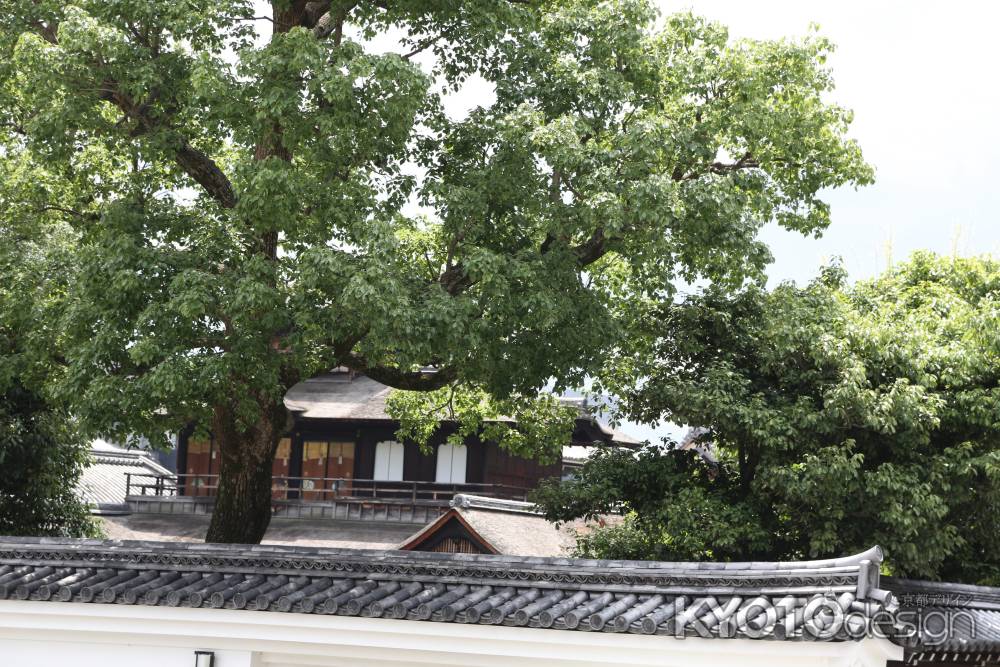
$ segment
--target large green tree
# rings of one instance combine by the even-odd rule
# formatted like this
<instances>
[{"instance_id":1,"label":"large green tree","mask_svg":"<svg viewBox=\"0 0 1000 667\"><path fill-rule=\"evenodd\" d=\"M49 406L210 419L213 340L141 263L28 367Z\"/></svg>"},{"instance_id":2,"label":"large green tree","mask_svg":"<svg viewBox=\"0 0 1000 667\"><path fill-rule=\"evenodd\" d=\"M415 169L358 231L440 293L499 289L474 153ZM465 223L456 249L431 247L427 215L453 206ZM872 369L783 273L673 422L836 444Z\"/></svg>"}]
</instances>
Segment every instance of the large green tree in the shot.
<instances>
[{"instance_id":1,"label":"large green tree","mask_svg":"<svg viewBox=\"0 0 1000 667\"><path fill-rule=\"evenodd\" d=\"M669 299L677 277L735 283L760 272L769 254L755 234L768 220L810 235L830 221L821 189L870 181L871 171L846 133L850 113L826 101L831 84L826 40L731 41L721 26L684 14L660 21L646 0L326 0L274 0L263 12L246 0L6 0L0 19L0 156L46 176L32 188L0 186L0 215L64 219L81 234L76 273L62 322L66 369L59 383L83 423L107 433L140 433L153 437L193 421L212 431L221 449L221 478L208 540L257 542L269 523L271 460L287 419L281 396L295 381L342 364L404 391L449 391L448 405L482 407L490 401L456 401L450 394L492 397L495 409L527 409L550 377L571 386L595 371L620 333L619 305ZM495 87L496 97L459 119L443 112L443 98L474 74ZM531 450L539 444L511 431L506 445ZM379 51L380 36L398 41L399 48Z\"/></svg>"},{"instance_id":2,"label":"large green tree","mask_svg":"<svg viewBox=\"0 0 1000 667\"><path fill-rule=\"evenodd\" d=\"M625 411L641 421L667 420L701 427L702 451L650 447L640 453L606 452L588 464L577 483L547 488L540 498L555 519L615 511L630 514L624 525L586 537L580 548L593 556L716 559L796 559L861 551L875 543L884 546L893 574L1000 584L1000 267L992 259L952 259L921 253L877 278L848 285L842 270L832 266L806 288L785 284L769 293L756 287L731 296L711 289L635 319L645 343L617 360L614 381L622 391Z\"/></svg>"}]
</instances>

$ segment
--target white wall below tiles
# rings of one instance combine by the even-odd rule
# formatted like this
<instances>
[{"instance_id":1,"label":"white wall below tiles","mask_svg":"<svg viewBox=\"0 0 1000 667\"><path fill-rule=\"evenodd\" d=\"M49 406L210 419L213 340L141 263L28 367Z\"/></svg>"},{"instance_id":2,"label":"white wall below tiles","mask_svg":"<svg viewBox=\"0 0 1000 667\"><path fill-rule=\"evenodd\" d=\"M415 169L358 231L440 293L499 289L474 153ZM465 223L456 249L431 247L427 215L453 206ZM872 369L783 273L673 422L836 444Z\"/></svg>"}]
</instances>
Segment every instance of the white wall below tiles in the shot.
<instances>
[{"instance_id":1,"label":"white wall below tiles","mask_svg":"<svg viewBox=\"0 0 1000 667\"><path fill-rule=\"evenodd\" d=\"M194 654L191 649L178 647L131 644L110 644L60 641L56 640L43 642L33 639L0 639L0 665L6 667L194 667ZM253 667L251 651L216 651L214 667Z\"/></svg>"},{"instance_id":2,"label":"white wall below tiles","mask_svg":"<svg viewBox=\"0 0 1000 667\"><path fill-rule=\"evenodd\" d=\"M550 667L791 667L819 665L846 667L884 667L886 660L902 660L902 649L881 638L845 643L760 641L745 639L708 639L518 628L498 626L228 610L0 600L0 667L195 667L194 650L212 650L216 653L215 667L527 667L535 665Z\"/></svg>"}]
</instances>

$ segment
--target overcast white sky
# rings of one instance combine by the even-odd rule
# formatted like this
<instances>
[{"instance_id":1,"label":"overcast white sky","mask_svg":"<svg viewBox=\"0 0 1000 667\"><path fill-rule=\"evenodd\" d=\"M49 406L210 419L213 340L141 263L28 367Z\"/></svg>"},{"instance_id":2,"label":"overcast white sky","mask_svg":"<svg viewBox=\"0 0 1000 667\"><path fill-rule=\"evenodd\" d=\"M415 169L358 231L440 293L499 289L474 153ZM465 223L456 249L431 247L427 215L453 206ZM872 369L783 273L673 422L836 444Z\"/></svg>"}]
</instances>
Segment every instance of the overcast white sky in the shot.
<instances>
[{"instance_id":1,"label":"overcast white sky","mask_svg":"<svg viewBox=\"0 0 1000 667\"><path fill-rule=\"evenodd\" d=\"M837 82L836 102L855 110L854 136L877 171L875 184L858 191L848 189L830 193L833 223L821 239L806 238L774 228L764 232L776 258L769 272L770 281L810 279L824 260L841 255L852 278L871 277L886 268L888 244L897 262L918 248L963 255L1000 252L1000 163L1000 75L996 27L1000 19L1000 2L967 0L690 0L686 2L659 1L664 12L689 9L730 26L732 36L762 38L802 35L812 21L839 47L831 63ZM648 429L630 424L624 428L640 438L676 433L675 428Z\"/></svg>"},{"instance_id":2,"label":"overcast white sky","mask_svg":"<svg viewBox=\"0 0 1000 667\"><path fill-rule=\"evenodd\" d=\"M917 249L974 254L1000 252L1000 190L998 186L1000 143L998 65L996 26L1000 17L1000 3L978 0L931 1L927 0L695 0L683 4L659 0L664 12L686 7L730 26L733 36L763 38L802 34L812 21L839 47L831 63L837 82L835 101L856 111L853 134L877 171L875 184L863 189L831 192L833 223L822 239L807 239L772 228L765 235L777 259L768 274L772 280L807 280L826 257L842 256L852 278L870 277L885 269L888 244L897 262Z\"/></svg>"},{"instance_id":3,"label":"overcast white sky","mask_svg":"<svg viewBox=\"0 0 1000 667\"><path fill-rule=\"evenodd\" d=\"M996 182L1000 152L1000 79L996 27L1000 20L1000 3L986 0L671 0L656 0L663 13L690 10L729 26L732 37L771 38L802 36L814 22L838 47L830 62L838 86L832 99L856 112L852 133L876 170L876 183L859 191L845 189L828 193L833 209L833 224L819 240L770 227L763 233L776 258L768 273L772 282L811 279L821 264L835 256L842 257L852 278L870 277L884 270L890 258L898 262L917 249L964 254L1000 253L1000 189ZM493 99L490 89L474 81L449 100L448 106L456 115ZM391 37L374 43L388 49L399 48ZM262 14L267 13L265 0L257 0Z\"/></svg>"}]
</instances>

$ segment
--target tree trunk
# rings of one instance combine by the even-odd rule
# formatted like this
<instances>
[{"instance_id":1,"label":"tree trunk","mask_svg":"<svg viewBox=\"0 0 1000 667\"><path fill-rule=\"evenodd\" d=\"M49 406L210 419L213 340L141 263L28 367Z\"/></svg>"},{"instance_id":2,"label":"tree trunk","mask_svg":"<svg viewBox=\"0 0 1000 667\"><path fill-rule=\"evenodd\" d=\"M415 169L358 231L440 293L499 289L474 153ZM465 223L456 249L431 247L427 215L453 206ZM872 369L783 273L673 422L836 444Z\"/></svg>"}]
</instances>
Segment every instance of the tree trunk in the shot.
<instances>
[{"instance_id":1,"label":"tree trunk","mask_svg":"<svg viewBox=\"0 0 1000 667\"><path fill-rule=\"evenodd\" d=\"M215 505L205 542L256 544L263 539L271 518L271 488L273 459L286 422L283 402L265 408L258 422L247 429L239 429L229 406L217 406L214 411L213 430L221 460Z\"/></svg>"},{"instance_id":2,"label":"tree trunk","mask_svg":"<svg viewBox=\"0 0 1000 667\"><path fill-rule=\"evenodd\" d=\"M271 513L271 478L273 461L278 443L286 429L287 413L280 395L277 401L257 396L261 417L256 425L239 427L231 406L216 406L213 415L213 434L219 444L221 463L215 507L205 541L214 542L256 544L262 540L269 524ZM302 24L308 4L305 0L271 0L274 34L284 33ZM260 161L275 157L290 163L292 155L282 142L283 128L276 118L259 139L255 148L254 159ZM253 251L274 263L278 258L278 233L273 229L261 234ZM272 341L272 348L278 351L281 341Z\"/></svg>"}]
</instances>

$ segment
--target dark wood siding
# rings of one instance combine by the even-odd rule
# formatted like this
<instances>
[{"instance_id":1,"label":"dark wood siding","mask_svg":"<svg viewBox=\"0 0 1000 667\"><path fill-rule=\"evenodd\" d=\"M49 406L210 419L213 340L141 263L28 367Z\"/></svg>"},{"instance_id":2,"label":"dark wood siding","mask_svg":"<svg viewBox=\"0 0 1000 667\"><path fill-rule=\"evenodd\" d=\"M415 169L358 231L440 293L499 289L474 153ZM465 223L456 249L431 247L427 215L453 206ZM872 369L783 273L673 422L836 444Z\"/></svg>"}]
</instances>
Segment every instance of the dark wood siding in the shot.
<instances>
[{"instance_id":1,"label":"dark wood siding","mask_svg":"<svg viewBox=\"0 0 1000 667\"><path fill-rule=\"evenodd\" d=\"M359 431L355 456L355 477L359 479L372 479L374 475L375 455L375 451L376 443L380 440L373 431L363 429Z\"/></svg>"},{"instance_id":2,"label":"dark wood siding","mask_svg":"<svg viewBox=\"0 0 1000 667\"><path fill-rule=\"evenodd\" d=\"M433 452L428 454L423 453L418 445L412 442L405 442L404 447L403 479L407 481L434 481L436 473L436 445Z\"/></svg>"},{"instance_id":3,"label":"dark wood siding","mask_svg":"<svg viewBox=\"0 0 1000 667\"><path fill-rule=\"evenodd\" d=\"M386 440L397 440L396 431L398 424L394 422L342 422L331 420L301 420L295 424L289 440L280 447L274 470L276 476L299 477L303 475L302 465L303 443L307 441L355 442L353 478L367 480L374 477L375 451L377 443ZM470 484L494 484L533 489L543 478L560 476L561 463L542 465L535 461L511 455L494 444L471 437L466 439L467 453L466 482ZM413 442L404 443L403 479L407 481L435 482L437 462L437 447L445 442L451 429L444 427L431 438L431 452L425 453ZM184 473L199 475L216 473L218 464L212 460L211 439L192 447L190 433L182 433L179 438L179 460L184 463ZM185 489L189 493L194 493L194 489Z\"/></svg>"},{"instance_id":4,"label":"dark wood siding","mask_svg":"<svg viewBox=\"0 0 1000 667\"><path fill-rule=\"evenodd\" d=\"M349 442L355 444L354 453L353 477L361 479L370 479L374 470L374 443L383 438L383 432L391 432L391 429L385 428L378 424L368 427L360 423L319 420L301 420L293 427L293 439L301 448L301 443L308 441Z\"/></svg>"},{"instance_id":5,"label":"dark wood siding","mask_svg":"<svg viewBox=\"0 0 1000 667\"><path fill-rule=\"evenodd\" d=\"M474 436L466 440L468 450L467 455L467 475L466 479L467 483L474 484L483 483L485 478L486 458L486 454L487 446Z\"/></svg>"},{"instance_id":6,"label":"dark wood siding","mask_svg":"<svg viewBox=\"0 0 1000 667\"><path fill-rule=\"evenodd\" d=\"M536 487L541 480L550 477L559 477L561 473L561 463L557 462L547 465L543 465L536 461L512 455L496 445L488 443L485 448L485 460L484 483L532 489Z\"/></svg>"}]
</instances>

